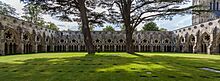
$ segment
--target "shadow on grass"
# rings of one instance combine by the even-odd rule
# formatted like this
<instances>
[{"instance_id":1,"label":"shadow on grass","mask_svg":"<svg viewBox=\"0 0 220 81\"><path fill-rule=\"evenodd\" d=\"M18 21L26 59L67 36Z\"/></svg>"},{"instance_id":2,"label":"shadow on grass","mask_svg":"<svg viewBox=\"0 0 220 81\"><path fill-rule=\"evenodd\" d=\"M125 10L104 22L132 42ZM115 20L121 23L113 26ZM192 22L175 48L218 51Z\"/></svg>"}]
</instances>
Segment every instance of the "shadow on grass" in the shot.
<instances>
[{"instance_id":1,"label":"shadow on grass","mask_svg":"<svg viewBox=\"0 0 220 81\"><path fill-rule=\"evenodd\" d=\"M0 63L0 77L2 81L150 81L148 80L157 81L173 81L180 80L184 81L188 80L193 81L219 81L220 79L219 77L220 75L215 73L200 70L196 67L206 67L204 66L213 67L219 67L219 60L211 60L210 62L205 59L199 59L182 57L160 56L158 55L145 58L142 57L146 57L138 54L134 55L140 57L132 57L112 56L108 56L104 55L98 55L79 57L52 58L38 58L26 60L15 60L19 62L23 62L22 64Z\"/></svg>"},{"instance_id":2,"label":"shadow on grass","mask_svg":"<svg viewBox=\"0 0 220 81\"><path fill-rule=\"evenodd\" d=\"M132 55L140 57L147 57L145 56L140 54L134 53L129 55Z\"/></svg>"}]
</instances>

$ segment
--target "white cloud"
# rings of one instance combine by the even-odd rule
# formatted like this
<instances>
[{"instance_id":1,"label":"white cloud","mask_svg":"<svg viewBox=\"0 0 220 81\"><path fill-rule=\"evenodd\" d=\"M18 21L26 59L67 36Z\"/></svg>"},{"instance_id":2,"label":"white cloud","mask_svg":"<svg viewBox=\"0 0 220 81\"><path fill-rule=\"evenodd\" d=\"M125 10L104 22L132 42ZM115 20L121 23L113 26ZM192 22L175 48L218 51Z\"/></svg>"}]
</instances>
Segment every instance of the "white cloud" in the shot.
<instances>
[{"instance_id":1,"label":"white cloud","mask_svg":"<svg viewBox=\"0 0 220 81\"><path fill-rule=\"evenodd\" d=\"M45 21L49 22L53 22L55 24L61 29L59 30L66 30L70 29L75 31L78 30L78 24L75 22L64 22L57 19L55 19L49 15L43 15L43 17L45 20Z\"/></svg>"}]
</instances>

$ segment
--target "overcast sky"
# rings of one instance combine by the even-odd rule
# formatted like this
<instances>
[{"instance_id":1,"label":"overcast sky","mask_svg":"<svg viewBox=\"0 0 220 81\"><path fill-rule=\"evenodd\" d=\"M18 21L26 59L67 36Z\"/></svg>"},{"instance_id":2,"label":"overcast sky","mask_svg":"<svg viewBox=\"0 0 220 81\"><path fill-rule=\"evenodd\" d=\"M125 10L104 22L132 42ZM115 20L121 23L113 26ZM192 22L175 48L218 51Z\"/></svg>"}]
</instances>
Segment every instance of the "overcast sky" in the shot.
<instances>
[{"instance_id":1,"label":"overcast sky","mask_svg":"<svg viewBox=\"0 0 220 81\"><path fill-rule=\"evenodd\" d=\"M192 24L192 15L188 15L180 16L182 15L178 15L172 18L174 19L171 20L157 20L153 21L156 22L159 27L165 28L169 30L173 30L183 27L188 26ZM55 19L51 17L49 16L51 15L43 15L43 19L44 17L45 21L50 22L52 22L56 24L60 29L61 30L65 30L69 29L74 30L78 30L78 26L77 23L73 22L63 22ZM0 0L1 1L10 5L15 8L16 8L17 11L21 16L23 12L22 13L23 4L19 1L21 0ZM186 7L192 5L191 1L190 3L183 6L181 7ZM103 27L98 27L93 30L102 30ZM143 24L139 26L138 29L139 30L141 29L140 26L141 28ZM115 29L118 30L120 29L116 27Z\"/></svg>"}]
</instances>

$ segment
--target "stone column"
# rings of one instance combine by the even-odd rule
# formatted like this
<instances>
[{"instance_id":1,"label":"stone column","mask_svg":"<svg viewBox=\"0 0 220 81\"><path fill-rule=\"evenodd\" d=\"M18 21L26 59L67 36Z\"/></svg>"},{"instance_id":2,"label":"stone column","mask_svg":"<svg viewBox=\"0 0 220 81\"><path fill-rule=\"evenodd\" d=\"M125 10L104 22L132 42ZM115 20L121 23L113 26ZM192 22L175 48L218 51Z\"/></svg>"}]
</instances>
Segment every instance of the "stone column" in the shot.
<instances>
[{"instance_id":1,"label":"stone column","mask_svg":"<svg viewBox=\"0 0 220 81\"><path fill-rule=\"evenodd\" d=\"M210 42L207 43L207 54L211 54L211 50L213 39L213 34L211 34L210 37Z\"/></svg>"},{"instance_id":2,"label":"stone column","mask_svg":"<svg viewBox=\"0 0 220 81\"><path fill-rule=\"evenodd\" d=\"M38 53L38 44L33 45L34 49L33 47L34 53Z\"/></svg>"},{"instance_id":3,"label":"stone column","mask_svg":"<svg viewBox=\"0 0 220 81\"><path fill-rule=\"evenodd\" d=\"M102 46L102 51L105 51L104 48L105 45Z\"/></svg>"},{"instance_id":4,"label":"stone column","mask_svg":"<svg viewBox=\"0 0 220 81\"><path fill-rule=\"evenodd\" d=\"M49 52L47 50L47 46L49 45L45 44L47 45L43 45L43 52Z\"/></svg>"},{"instance_id":5,"label":"stone column","mask_svg":"<svg viewBox=\"0 0 220 81\"><path fill-rule=\"evenodd\" d=\"M0 46L1 44L0 48L1 50L0 54L2 55L5 55L5 45L2 39L0 39L1 43Z\"/></svg>"},{"instance_id":6,"label":"stone column","mask_svg":"<svg viewBox=\"0 0 220 81\"><path fill-rule=\"evenodd\" d=\"M42 46L43 48L43 52L47 52L47 46L49 45L46 44Z\"/></svg>"},{"instance_id":7,"label":"stone column","mask_svg":"<svg viewBox=\"0 0 220 81\"><path fill-rule=\"evenodd\" d=\"M4 32L3 30L0 30L0 55L5 55L4 50L5 46L3 45L5 45L3 40L4 38L4 34L3 36Z\"/></svg>"},{"instance_id":8,"label":"stone column","mask_svg":"<svg viewBox=\"0 0 220 81\"><path fill-rule=\"evenodd\" d=\"M20 50L21 48L20 52L21 50L21 54L24 54L24 45L25 45L23 41L23 35L25 34L21 33L21 37L20 42L21 42L19 47L21 47Z\"/></svg>"},{"instance_id":9,"label":"stone column","mask_svg":"<svg viewBox=\"0 0 220 81\"><path fill-rule=\"evenodd\" d=\"M56 51L54 49L54 45L51 45L50 48L51 52L52 52Z\"/></svg>"},{"instance_id":10,"label":"stone column","mask_svg":"<svg viewBox=\"0 0 220 81\"><path fill-rule=\"evenodd\" d=\"M198 41L197 36L195 36L195 41L193 47L193 53L197 53L198 52L196 48L197 46L197 39Z\"/></svg>"},{"instance_id":11,"label":"stone column","mask_svg":"<svg viewBox=\"0 0 220 81\"><path fill-rule=\"evenodd\" d=\"M154 46L152 44L150 48L151 50L149 51L154 52L154 48L153 50Z\"/></svg>"},{"instance_id":12,"label":"stone column","mask_svg":"<svg viewBox=\"0 0 220 81\"><path fill-rule=\"evenodd\" d=\"M209 54L211 54L211 48L212 44L208 45L207 43L208 47L207 45L207 54L211 55Z\"/></svg>"},{"instance_id":13,"label":"stone column","mask_svg":"<svg viewBox=\"0 0 220 81\"><path fill-rule=\"evenodd\" d=\"M116 45L114 45L114 52L116 52Z\"/></svg>"},{"instance_id":14,"label":"stone column","mask_svg":"<svg viewBox=\"0 0 220 81\"><path fill-rule=\"evenodd\" d=\"M141 52L141 45L139 43L138 47L138 51Z\"/></svg>"},{"instance_id":15,"label":"stone column","mask_svg":"<svg viewBox=\"0 0 220 81\"><path fill-rule=\"evenodd\" d=\"M165 53L165 49L164 46L166 45L162 45L160 46L163 53L164 51Z\"/></svg>"},{"instance_id":16,"label":"stone column","mask_svg":"<svg viewBox=\"0 0 220 81\"><path fill-rule=\"evenodd\" d=\"M69 45L65 45L66 49L65 48L65 52L68 52L69 50Z\"/></svg>"},{"instance_id":17,"label":"stone column","mask_svg":"<svg viewBox=\"0 0 220 81\"><path fill-rule=\"evenodd\" d=\"M22 54L26 53L24 51L24 45L26 44L22 43L19 45L19 46L21 50L20 51L21 55Z\"/></svg>"},{"instance_id":18,"label":"stone column","mask_svg":"<svg viewBox=\"0 0 220 81\"><path fill-rule=\"evenodd\" d=\"M78 49L79 52L80 50L80 45L77 45Z\"/></svg>"}]
</instances>

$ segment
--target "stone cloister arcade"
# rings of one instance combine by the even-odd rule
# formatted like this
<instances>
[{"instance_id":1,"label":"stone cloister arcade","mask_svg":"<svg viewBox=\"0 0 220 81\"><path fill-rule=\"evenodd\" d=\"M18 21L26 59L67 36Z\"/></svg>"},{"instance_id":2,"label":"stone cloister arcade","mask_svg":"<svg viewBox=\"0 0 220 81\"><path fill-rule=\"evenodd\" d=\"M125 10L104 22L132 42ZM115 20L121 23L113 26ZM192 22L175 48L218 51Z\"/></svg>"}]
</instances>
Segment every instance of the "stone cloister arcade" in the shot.
<instances>
[{"instance_id":1,"label":"stone cloister arcade","mask_svg":"<svg viewBox=\"0 0 220 81\"><path fill-rule=\"evenodd\" d=\"M176 46L178 50L177 51L181 52L198 53L218 54L220 53L220 38L219 40L220 34L220 20L218 19L216 20L215 20L199 24L192 26L187 27L175 30L174 32L176 36L177 39Z\"/></svg>"},{"instance_id":2,"label":"stone cloister arcade","mask_svg":"<svg viewBox=\"0 0 220 81\"><path fill-rule=\"evenodd\" d=\"M83 40L84 39L82 33L79 31L55 31L40 27L37 26L31 23L8 16L0 15L0 55L23 54L29 53L50 52L71 52L86 51L86 49ZM176 52L197 53L201 53L216 54L220 53L220 20L218 19L212 21L178 29L173 31L149 31L145 32L141 31L138 31L133 34L133 38L134 48L136 52ZM111 32L95 31L91 33L93 38L93 42L96 48L99 48L101 51L124 52L126 47L125 42L125 32L121 31Z\"/></svg>"}]
</instances>

